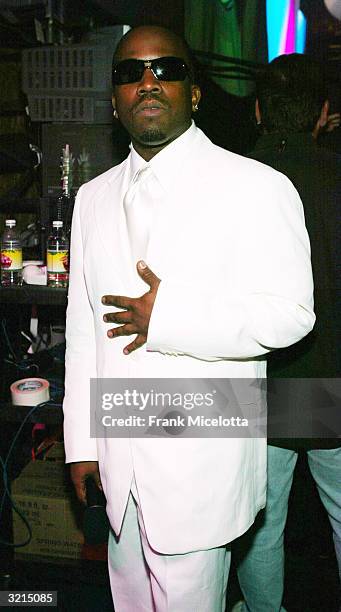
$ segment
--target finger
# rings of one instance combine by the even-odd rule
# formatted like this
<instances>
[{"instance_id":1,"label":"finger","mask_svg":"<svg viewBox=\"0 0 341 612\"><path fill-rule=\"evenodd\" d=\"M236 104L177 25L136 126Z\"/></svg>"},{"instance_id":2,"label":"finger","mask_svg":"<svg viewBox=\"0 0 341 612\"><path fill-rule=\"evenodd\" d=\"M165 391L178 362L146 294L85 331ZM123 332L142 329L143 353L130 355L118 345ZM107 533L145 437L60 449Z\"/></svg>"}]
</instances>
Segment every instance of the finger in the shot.
<instances>
[{"instance_id":1,"label":"finger","mask_svg":"<svg viewBox=\"0 0 341 612\"><path fill-rule=\"evenodd\" d=\"M150 269L143 260L140 260L137 264L137 270L139 275L142 279L142 280L148 284L151 289L158 287L160 280Z\"/></svg>"},{"instance_id":2,"label":"finger","mask_svg":"<svg viewBox=\"0 0 341 612\"><path fill-rule=\"evenodd\" d=\"M130 322L131 322L132 317L132 313L129 311L122 311L124 312L110 313L106 313L103 317L103 321L107 323L110 322L118 323L122 323L124 324Z\"/></svg>"},{"instance_id":3,"label":"finger","mask_svg":"<svg viewBox=\"0 0 341 612\"><path fill-rule=\"evenodd\" d=\"M83 483L80 483L74 484L75 488L75 491L78 499L82 504L86 505L86 496L85 483L81 482Z\"/></svg>"},{"instance_id":4,"label":"finger","mask_svg":"<svg viewBox=\"0 0 341 612\"><path fill-rule=\"evenodd\" d=\"M106 305L116 306L116 307L125 309L129 309L129 308L133 301L133 299L125 296L120 296L106 295L102 297L102 303Z\"/></svg>"},{"instance_id":5,"label":"finger","mask_svg":"<svg viewBox=\"0 0 341 612\"><path fill-rule=\"evenodd\" d=\"M326 127L326 131L328 132L332 132L335 129L339 127L340 123L338 122L329 122Z\"/></svg>"},{"instance_id":6,"label":"finger","mask_svg":"<svg viewBox=\"0 0 341 612\"><path fill-rule=\"evenodd\" d=\"M136 329L131 325L130 324L126 324L109 330L106 335L110 338L114 338L122 336L127 336L136 333Z\"/></svg>"},{"instance_id":7,"label":"finger","mask_svg":"<svg viewBox=\"0 0 341 612\"><path fill-rule=\"evenodd\" d=\"M103 489L101 482L99 473L97 471L97 473L93 475L93 477L95 481L97 487L102 491Z\"/></svg>"},{"instance_id":8,"label":"finger","mask_svg":"<svg viewBox=\"0 0 341 612\"><path fill-rule=\"evenodd\" d=\"M85 480L85 476L83 477L76 479L78 480L74 479L73 482L76 494L78 499L82 504L86 505L86 493Z\"/></svg>"},{"instance_id":9,"label":"finger","mask_svg":"<svg viewBox=\"0 0 341 612\"><path fill-rule=\"evenodd\" d=\"M146 342L147 338L145 335L139 334L134 340L134 341L125 347L123 351L124 354L127 355L137 349L142 347Z\"/></svg>"},{"instance_id":10,"label":"finger","mask_svg":"<svg viewBox=\"0 0 341 612\"><path fill-rule=\"evenodd\" d=\"M88 476L92 476L96 481L99 480L99 476L98 463L95 461L89 461L85 462L76 462L70 464L70 476L75 488L75 491L79 500L84 504L86 504L86 492L85 481Z\"/></svg>"}]
</instances>

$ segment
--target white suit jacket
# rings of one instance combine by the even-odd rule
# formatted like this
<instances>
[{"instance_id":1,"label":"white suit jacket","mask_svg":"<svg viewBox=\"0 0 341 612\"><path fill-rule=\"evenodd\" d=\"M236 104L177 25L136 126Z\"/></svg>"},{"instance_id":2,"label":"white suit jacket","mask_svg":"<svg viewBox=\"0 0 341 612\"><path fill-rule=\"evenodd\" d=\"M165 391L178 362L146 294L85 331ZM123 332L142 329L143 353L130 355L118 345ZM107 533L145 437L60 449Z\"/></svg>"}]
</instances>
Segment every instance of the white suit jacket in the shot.
<instances>
[{"instance_id":1,"label":"white suit jacket","mask_svg":"<svg viewBox=\"0 0 341 612\"><path fill-rule=\"evenodd\" d=\"M151 236L146 262L161 280L151 318L147 345L126 357L121 351L130 338L108 339L109 325L103 322L103 313L115 310L102 305L101 297L106 294L140 296L148 289L133 269L125 225L122 198L126 185L129 164L127 160L81 187L76 200L72 229L70 282L67 315L67 339L64 411L65 417L65 441L67 462L98 460L110 521L117 534L120 530L134 473L149 543L156 551L171 554L211 548L231 541L249 528L258 512L265 504L266 472L266 441L262 439L92 439L89 435L89 381L90 377L111 378L233 378L260 378L266 375L265 355L270 350L295 343L311 330L314 323L310 253L302 206L297 193L288 179L271 168L217 147L193 125L194 136L189 147L174 159L168 176L164 176L167 197ZM175 141L163 150L170 154Z\"/></svg>"}]
</instances>

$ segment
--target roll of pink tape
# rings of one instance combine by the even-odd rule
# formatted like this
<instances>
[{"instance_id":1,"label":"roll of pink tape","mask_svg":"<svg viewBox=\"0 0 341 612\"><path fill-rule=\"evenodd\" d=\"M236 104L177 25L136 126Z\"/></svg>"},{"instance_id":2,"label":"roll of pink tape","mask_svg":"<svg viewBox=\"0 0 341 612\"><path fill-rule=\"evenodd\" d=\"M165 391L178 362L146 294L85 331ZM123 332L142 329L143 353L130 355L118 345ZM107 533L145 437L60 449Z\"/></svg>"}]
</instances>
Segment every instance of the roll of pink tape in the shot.
<instances>
[{"instance_id":1,"label":"roll of pink tape","mask_svg":"<svg viewBox=\"0 0 341 612\"><path fill-rule=\"evenodd\" d=\"M10 387L12 401L12 405L34 406L50 399L49 390L49 383L47 380L39 378L26 378L14 382Z\"/></svg>"}]
</instances>

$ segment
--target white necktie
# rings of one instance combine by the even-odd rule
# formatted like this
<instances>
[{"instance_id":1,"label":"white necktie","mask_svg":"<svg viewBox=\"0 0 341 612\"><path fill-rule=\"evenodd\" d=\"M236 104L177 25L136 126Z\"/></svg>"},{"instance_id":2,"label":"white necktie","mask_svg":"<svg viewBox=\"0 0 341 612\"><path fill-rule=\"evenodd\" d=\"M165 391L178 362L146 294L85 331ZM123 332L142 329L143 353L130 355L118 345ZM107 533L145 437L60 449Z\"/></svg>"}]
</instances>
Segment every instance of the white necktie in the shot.
<instances>
[{"instance_id":1,"label":"white necktie","mask_svg":"<svg viewBox=\"0 0 341 612\"><path fill-rule=\"evenodd\" d=\"M152 169L148 166L141 168L136 174L124 198L124 207L126 216L127 226L130 244L135 264L138 260L146 257L153 210L153 200L149 184L152 173Z\"/></svg>"}]
</instances>

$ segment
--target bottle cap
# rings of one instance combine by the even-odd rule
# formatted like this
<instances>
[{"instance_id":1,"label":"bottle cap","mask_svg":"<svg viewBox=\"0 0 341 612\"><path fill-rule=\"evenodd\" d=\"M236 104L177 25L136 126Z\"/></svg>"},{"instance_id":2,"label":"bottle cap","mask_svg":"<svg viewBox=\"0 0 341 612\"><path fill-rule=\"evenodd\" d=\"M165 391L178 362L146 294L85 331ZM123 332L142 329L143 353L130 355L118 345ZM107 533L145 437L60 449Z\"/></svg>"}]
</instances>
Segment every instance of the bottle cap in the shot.
<instances>
[{"instance_id":1,"label":"bottle cap","mask_svg":"<svg viewBox=\"0 0 341 612\"><path fill-rule=\"evenodd\" d=\"M16 224L16 220L10 219L6 219L5 223L6 227L14 227Z\"/></svg>"},{"instance_id":2,"label":"bottle cap","mask_svg":"<svg viewBox=\"0 0 341 612\"><path fill-rule=\"evenodd\" d=\"M52 225L54 228L59 228L63 227L63 221L54 221L53 220Z\"/></svg>"}]
</instances>

